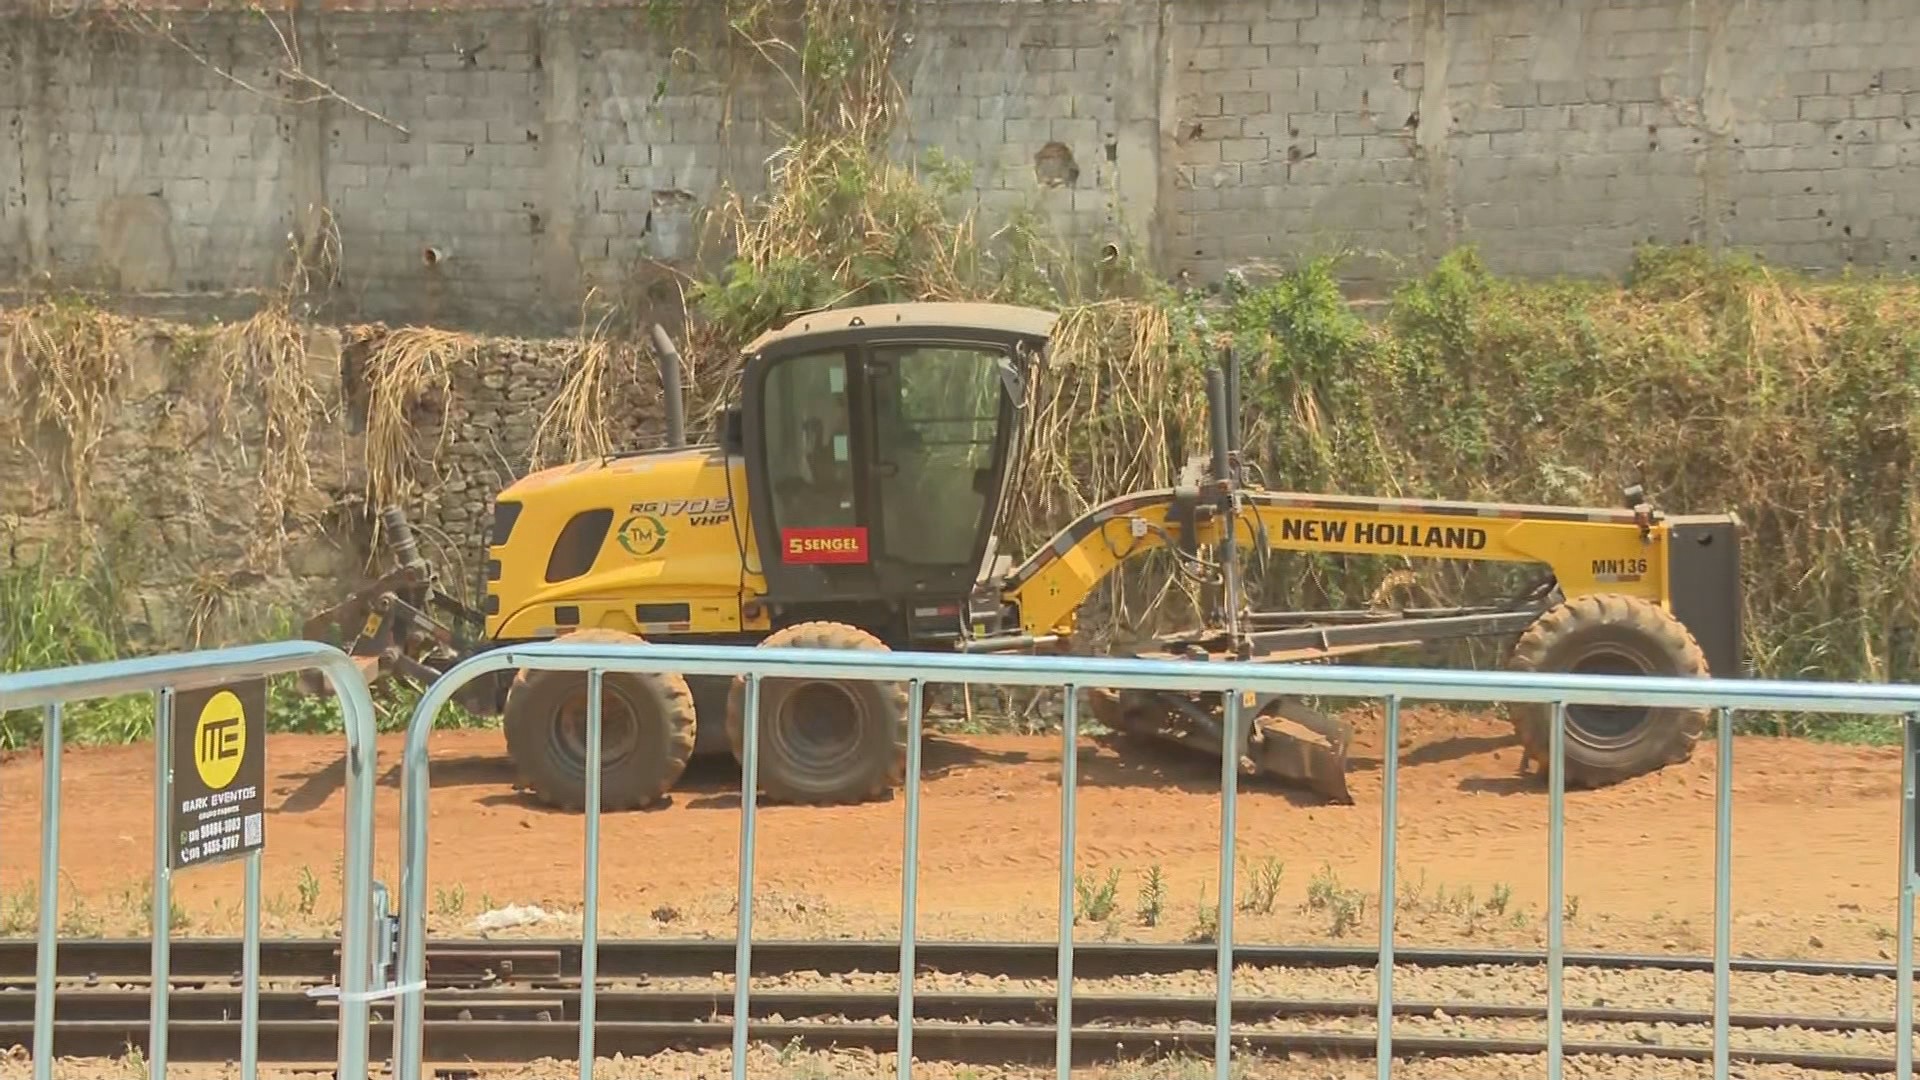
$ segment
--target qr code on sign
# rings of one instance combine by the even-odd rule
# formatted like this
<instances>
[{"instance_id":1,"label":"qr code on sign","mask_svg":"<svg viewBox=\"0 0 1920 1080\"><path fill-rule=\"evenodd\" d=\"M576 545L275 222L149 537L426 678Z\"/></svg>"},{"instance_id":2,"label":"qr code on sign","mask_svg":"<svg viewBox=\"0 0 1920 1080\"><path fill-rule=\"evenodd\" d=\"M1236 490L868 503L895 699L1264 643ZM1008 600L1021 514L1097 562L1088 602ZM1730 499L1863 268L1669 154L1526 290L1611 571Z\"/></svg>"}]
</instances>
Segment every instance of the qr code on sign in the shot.
<instances>
[{"instance_id":1,"label":"qr code on sign","mask_svg":"<svg viewBox=\"0 0 1920 1080\"><path fill-rule=\"evenodd\" d=\"M244 846L252 847L260 844L262 839L262 814L254 813L244 816L243 826Z\"/></svg>"}]
</instances>

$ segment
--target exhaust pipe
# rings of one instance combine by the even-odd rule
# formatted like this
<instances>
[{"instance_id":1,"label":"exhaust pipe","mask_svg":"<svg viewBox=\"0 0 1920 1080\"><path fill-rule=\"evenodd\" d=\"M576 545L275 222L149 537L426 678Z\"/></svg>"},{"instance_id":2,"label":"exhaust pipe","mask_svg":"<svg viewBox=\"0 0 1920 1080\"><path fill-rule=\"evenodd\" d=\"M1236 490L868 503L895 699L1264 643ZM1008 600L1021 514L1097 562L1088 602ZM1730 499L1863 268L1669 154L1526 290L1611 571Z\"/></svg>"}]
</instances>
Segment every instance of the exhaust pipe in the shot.
<instances>
[{"instance_id":1,"label":"exhaust pipe","mask_svg":"<svg viewBox=\"0 0 1920 1080\"><path fill-rule=\"evenodd\" d=\"M403 568L416 569L425 565L419 551L404 510L397 506L384 508L381 516L390 549Z\"/></svg>"},{"instance_id":2,"label":"exhaust pipe","mask_svg":"<svg viewBox=\"0 0 1920 1080\"><path fill-rule=\"evenodd\" d=\"M684 409L681 379L681 357L670 337L659 324L655 323L651 328L651 337L657 356L662 383L668 447L677 448L685 446Z\"/></svg>"}]
</instances>

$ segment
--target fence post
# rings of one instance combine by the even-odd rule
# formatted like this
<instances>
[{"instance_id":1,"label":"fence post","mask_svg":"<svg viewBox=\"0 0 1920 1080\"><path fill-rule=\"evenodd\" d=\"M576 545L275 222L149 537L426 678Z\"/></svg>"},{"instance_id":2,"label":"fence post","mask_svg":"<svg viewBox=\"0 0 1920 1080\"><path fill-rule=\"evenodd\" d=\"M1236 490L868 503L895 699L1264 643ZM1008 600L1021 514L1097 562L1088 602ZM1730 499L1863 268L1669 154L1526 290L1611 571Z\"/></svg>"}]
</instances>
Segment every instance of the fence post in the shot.
<instances>
[{"instance_id":1,"label":"fence post","mask_svg":"<svg viewBox=\"0 0 1920 1080\"><path fill-rule=\"evenodd\" d=\"M43 801L36 973L34 1021L34 1080L52 1080L52 1046L58 929L58 857L61 802L61 762L63 745L62 708L58 702L45 706L43 726Z\"/></svg>"},{"instance_id":2,"label":"fence post","mask_svg":"<svg viewBox=\"0 0 1920 1080\"><path fill-rule=\"evenodd\" d=\"M922 680L909 680L908 707L909 715L903 845L900 977L896 1062L897 1080L910 1080L913 1051L914 981L916 966L917 899L924 693Z\"/></svg>"},{"instance_id":3,"label":"fence post","mask_svg":"<svg viewBox=\"0 0 1920 1080\"><path fill-rule=\"evenodd\" d=\"M1072 1030L1073 938L1077 833L1077 810L1078 688L1070 682L1063 687L1065 695L1062 725L1062 749L1060 810L1061 818L1061 866L1058 887L1058 932L1055 1073L1058 1080L1069 1080L1072 1067Z\"/></svg>"},{"instance_id":4,"label":"fence post","mask_svg":"<svg viewBox=\"0 0 1920 1080\"><path fill-rule=\"evenodd\" d=\"M1377 1021L1376 1074L1378 1080L1390 1080L1392 1058L1393 994L1395 921L1397 906L1397 781L1399 762L1398 747L1401 723L1400 700L1396 694L1385 698L1381 822L1380 920L1377 970Z\"/></svg>"},{"instance_id":5,"label":"fence post","mask_svg":"<svg viewBox=\"0 0 1920 1080\"><path fill-rule=\"evenodd\" d=\"M1716 1077L1727 1077L1730 1064L1730 979L1731 915L1733 719L1731 709L1717 709L1715 886L1714 969L1714 1012L1713 1025L1714 1073Z\"/></svg>"},{"instance_id":6,"label":"fence post","mask_svg":"<svg viewBox=\"0 0 1920 1080\"><path fill-rule=\"evenodd\" d=\"M750 1002L751 941L753 918L753 885L756 851L757 780L759 751L761 676L748 672L745 682L743 701L744 717L742 739L742 811L737 892L737 913L732 1075L735 1080L748 1080L747 1066Z\"/></svg>"},{"instance_id":7,"label":"fence post","mask_svg":"<svg viewBox=\"0 0 1920 1080\"><path fill-rule=\"evenodd\" d=\"M1563 1071L1564 924L1565 782L1564 769L1567 704L1562 700L1553 702L1549 752L1549 904L1547 1056L1548 1080L1561 1080Z\"/></svg>"}]
</instances>

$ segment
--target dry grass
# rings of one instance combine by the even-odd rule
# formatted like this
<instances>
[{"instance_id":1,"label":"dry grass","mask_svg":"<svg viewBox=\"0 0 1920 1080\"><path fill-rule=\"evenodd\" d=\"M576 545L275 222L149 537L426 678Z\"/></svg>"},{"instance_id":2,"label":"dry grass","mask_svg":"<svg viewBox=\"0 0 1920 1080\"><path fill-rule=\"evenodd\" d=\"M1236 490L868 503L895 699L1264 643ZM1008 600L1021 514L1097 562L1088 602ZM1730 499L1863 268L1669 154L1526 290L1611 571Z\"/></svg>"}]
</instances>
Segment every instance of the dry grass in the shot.
<instances>
[{"instance_id":1,"label":"dry grass","mask_svg":"<svg viewBox=\"0 0 1920 1080\"><path fill-rule=\"evenodd\" d=\"M369 504L378 507L401 504L416 476L422 473L416 429L421 407L431 401L443 407L453 398L452 373L456 367L473 365L483 342L472 335L425 327L403 327L381 335L368 357L365 374L368 387L366 439L365 448ZM443 448L452 434L443 422L433 456Z\"/></svg>"},{"instance_id":2,"label":"dry grass","mask_svg":"<svg viewBox=\"0 0 1920 1080\"><path fill-rule=\"evenodd\" d=\"M630 343L609 338L608 327L614 313L608 311L592 327L583 327L567 357L568 375L544 410L528 457L533 468L574 460L604 457L616 449L613 443L614 426L609 416L609 403L622 404L637 391L637 349ZM624 384L616 380L625 374Z\"/></svg>"},{"instance_id":3,"label":"dry grass","mask_svg":"<svg viewBox=\"0 0 1920 1080\"><path fill-rule=\"evenodd\" d=\"M1045 369L1028 381L1026 444L1031 450L1015 483L1025 505L1021 546L1028 549L1045 538L1038 534L1069 521L1091 507L1126 492L1171 485L1185 462L1168 434L1182 431L1204 415L1204 395L1198 374L1171 363L1170 327L1166 309L1146 301L1116 300L1084 304L1061 313Z\"/></svg>"},{"instance_id":4,"label":"dry grass","mask_svg":"<svg viewBox=\"0 0 1920 1080\"><path fill-rule=\"evenodd\" d=\"M316 522L322 509L308 456L309 441L317 428L334 423L338 409L321 394L311 373L306 327L292 316L284 302L276 299L245 321L220 329L213 345L224 379L219 416L233 416L235 395L243 395L260 411L262 425L260 474L263 492L260 523L263 536L284 542L290 527L305 528Z\"/></svg>"},{"instance_id":5,"label":"dry grass","mask_svg":"<svg viewBox=\"0 0 1920 1080\"><path fill-rule=\"evenodd\" d=\"M77 517L87 520L89 478L96 453L115 409L132 336L130 320L71 301L48 300L0 313L0 369L17 412L15 437L21 445L36 449L49 435L58 447L61 474L68 488Z\"/></svg>"}]
</instances>

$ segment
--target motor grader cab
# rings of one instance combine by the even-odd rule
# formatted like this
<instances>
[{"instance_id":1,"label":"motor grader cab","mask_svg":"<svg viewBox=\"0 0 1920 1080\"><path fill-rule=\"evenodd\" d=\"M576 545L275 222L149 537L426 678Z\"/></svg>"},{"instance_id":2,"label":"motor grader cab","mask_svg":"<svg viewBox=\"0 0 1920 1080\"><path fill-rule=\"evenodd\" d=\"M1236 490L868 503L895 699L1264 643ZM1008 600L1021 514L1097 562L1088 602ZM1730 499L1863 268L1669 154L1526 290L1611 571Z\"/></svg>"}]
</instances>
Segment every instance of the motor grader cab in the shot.
<instances>
[{"instance_id":1,"label":"motor grader cab","mask_svg":"<svg viewBox=\"0 0 1920 1080\"><path fill-rule=\"evenodd\" d=\"M534 640L701 642L886 650L1050 651L1072 647L1076 610L1107 575L1146 551L1171 547L1209 582L1204 626L1155 638L1136 655L1305 662L1465 636L1518 635L1511 663L1522 668L1698 676L1739 671L1738 544L1731 517L1665 517L1633 490L1619 510L1427 502L1269 492L1247 484L1240 460L1238 367L1230 361L1208 376L1212 444L1169 489L1124 494L1084 514L1020 564L998 553L996 534L1019 452L1026 382L1041 377L1053 314L998 304L909 303L841 309L800 317L746 347L740 398L710 445L679 446L678 356L658 329L671 445L536 471L499 492L494 509L482 610L474 611L440 591L397 509L383 515L399 567L308 624L309 637L337 639L356 626L348 651L371 669L425 681L475 650ZM903 778L906 693L900 685L782 677L762 684L760 785L768 798L812 804L883 795ZM1539 582L1514 596L1470 607L1337 612L1258 612L1245 604L1239 555L1248 548L1525 563L1543 568ZM609 673L605 675L603 805L611 810L649 804L673 788L692 754L740 752L743 699L740 679ZM1236 755L1249 768L1345 801L1347 726L1289 698L1256 698L1240 731L1227 732L1219 694L1092 691L1094 714L1117 733ZM524 785L550 804L579 809L584 795L586 680L580 673L522 671L468 685L460 704L502 718L507 747ZM1569 710L1568 781L1607 783L1684 758L1705 722L1697 710ZM1546 713L1522 709L1514 723L1530 755L1544 755Z\"/></svg>"}]
</instances>

